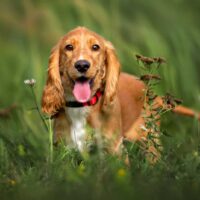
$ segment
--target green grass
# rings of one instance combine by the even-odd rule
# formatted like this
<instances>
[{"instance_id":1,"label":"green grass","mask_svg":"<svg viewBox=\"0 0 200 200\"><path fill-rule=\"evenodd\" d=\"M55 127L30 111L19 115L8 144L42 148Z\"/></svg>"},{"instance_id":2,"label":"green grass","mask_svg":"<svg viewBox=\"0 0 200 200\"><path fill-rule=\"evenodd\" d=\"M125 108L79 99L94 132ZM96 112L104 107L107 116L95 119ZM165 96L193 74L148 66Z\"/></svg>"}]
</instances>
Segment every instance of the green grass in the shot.
<instances>
[{"instance_id":1,"label":"green grass","mask_svg":"<svg viewBox=\"0 0 200 200\"><path fill-rule=\"evenodd\" d=\"M139 53L148 56L164 56L168 63L159 70L163 79L158 89L159 94L169 91L183 100L184 104L200 111L200 86L199 71L200 59L199 53L200 45L200 26L199 15L200 3L196 0L188 1L184 0L154 1L118 0L102 1L82 0L67 1L61 0L55 1L39 0L33 1L29 0L23 1L2 0L0 5L0 110L14 103L17 105L8 118L0 117L0 199L38 199L45 198L54 199L60 197L71 199L134 199L144 198L156 199L184 199L198 199L200 184L200 156L199 141L200 135L199 124L196 119L191 119L170 114L164 117L162 126L171 137L161 137L164 147L162 160L152 167L137 152L137 148L131 149L133 157L133 163L129 168L117 157L105 154L103 158L97 154L90 156L86 155L82 157L73 149L62 147L54 149L52 163L50 157L50 145L49 134L45 129L37 111L33 110L34 104L30 90L22 82L28 78L35 78L37 82L35 89L39 103L45 81L48 58L51 49L62 35L74 27L83 25L99 33L112 42L115 46L124 71L138 75L139 69L133 55Z\"/></svg>"}]
</instances>

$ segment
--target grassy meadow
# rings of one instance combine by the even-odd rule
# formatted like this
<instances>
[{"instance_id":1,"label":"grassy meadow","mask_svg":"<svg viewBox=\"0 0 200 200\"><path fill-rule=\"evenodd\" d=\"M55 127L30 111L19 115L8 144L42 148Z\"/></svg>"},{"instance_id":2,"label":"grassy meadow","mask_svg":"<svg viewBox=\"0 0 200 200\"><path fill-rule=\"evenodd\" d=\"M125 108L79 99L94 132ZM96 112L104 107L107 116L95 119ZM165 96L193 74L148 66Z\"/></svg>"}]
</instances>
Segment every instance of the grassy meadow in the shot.
<instances>
[{"instance_id":1,"label":"grassy meadow","mask_svg":"<svg viewBox=\"0 0 200 200\"><path fill-rule=\"evenodd\" d=\"M152 1L142 0L59 0L55 1L39 0L0 0L0 7L0 199L40 199L44 198L53 199L167 199L199 199L200 189L200 126L198 120L169 113L162 119L162 129L166 131L168 136L161 136L163 146L162 157L154 166L150 165L138 152L136 147L128 149L132 156L132 162L130 166L125 165L124 161L115 156L106 154L102 156L98 153L91 156L87 155L80 155L76 150L63 146L51 149L51 133L45 129L41 120L36 110L30 88L24 84L24 80L32 78L37 79L34 89L39 104L46 77L46 72L50 50L56 43L60 37L73 28L80 26L85 26L93 30L112 42L115 47L124 71L137 75L141 73L135 58L135 54L140 54L151 57L158 56L164 57L167 61L159 70L162 80L156 90L160 95L169 92L183 100L183 104L196 110L200 111L200 58L199 54L200 48L200 2L196 0L156 0Z\"/></svg>"}]
</instances>

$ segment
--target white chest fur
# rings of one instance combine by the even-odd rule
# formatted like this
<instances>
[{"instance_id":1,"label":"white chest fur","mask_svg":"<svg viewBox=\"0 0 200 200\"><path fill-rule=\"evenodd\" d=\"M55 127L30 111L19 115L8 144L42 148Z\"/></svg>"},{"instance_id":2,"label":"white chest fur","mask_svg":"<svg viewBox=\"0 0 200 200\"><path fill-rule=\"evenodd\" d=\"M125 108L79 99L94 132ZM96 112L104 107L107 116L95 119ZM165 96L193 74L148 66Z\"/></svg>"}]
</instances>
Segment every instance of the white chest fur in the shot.
<instances>
[{"instance_id":1,"label":"white chest fur","mask_svg":"<svg viewBox=\"0 0 200 200\"><path fill-rule=\"evenodd\" d=\"M71 130L70 128L71 133L71 137L74 143L78 148L80 151L83 150L85 144L86 132L85 127L86 129L86 118L88 114L89 110L89 108L87 107L82 107L80 108L67 108L66 111L71 121Z\"/></svg>"}]
</instances>

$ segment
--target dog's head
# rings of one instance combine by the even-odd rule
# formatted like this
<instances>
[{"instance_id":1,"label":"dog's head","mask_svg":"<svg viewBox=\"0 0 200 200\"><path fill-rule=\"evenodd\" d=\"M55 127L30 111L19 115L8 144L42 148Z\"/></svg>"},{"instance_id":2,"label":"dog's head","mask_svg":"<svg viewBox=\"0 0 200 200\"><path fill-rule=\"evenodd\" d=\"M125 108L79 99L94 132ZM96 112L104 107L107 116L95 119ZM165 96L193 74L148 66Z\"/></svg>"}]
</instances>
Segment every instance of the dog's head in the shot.
<instances>
[{"instance_id":1,"label":"dog's head","mask_svg":"<svg viewBox=\"0 0 200 200\"><path fill-rule=\"evenodd\" d=\"M48 76L42 99L42 108L45 113L52 114L62 107L67 99L72 98L79 102L87 102L95 94L98 89L104 89L104 105L110 104L114 99L116 93L117 85L120 69L120 65L115 53L114 48L110 42L105 40L104 38L93 32L83 27L79 27L71 31L61 38L57 44L52 50L49 60L48 72Z\"/></svg>"}]
</instances>

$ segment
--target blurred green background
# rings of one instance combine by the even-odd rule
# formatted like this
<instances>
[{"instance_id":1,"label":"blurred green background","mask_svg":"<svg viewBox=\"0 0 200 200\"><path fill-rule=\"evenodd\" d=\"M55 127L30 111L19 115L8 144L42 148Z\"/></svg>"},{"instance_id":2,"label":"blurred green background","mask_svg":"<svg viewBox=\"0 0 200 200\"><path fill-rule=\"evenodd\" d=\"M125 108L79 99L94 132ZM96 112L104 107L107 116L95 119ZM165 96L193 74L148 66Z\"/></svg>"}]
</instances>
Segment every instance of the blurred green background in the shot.
<instances>
[{"instance_id":1,"label":"blurred green background","mask_svg":"<svg viewBox=\"0 0 200 200\"><path fill-rule=\"evenodd\" d=\"M1 0L0 11L0 78L1 82L0 89L0 106L6 106L14 102L20 102L20 104L27 98L25 89L23 85L23 79L34 77L37 81L37 91L39 98L44 84L49 54L51 49L61 36L70 30L78 26L85 26L102 35L113 43L116 48L118 54L124 71L137 74L138 70L134 57L134 53L140 53L147 56L164 56L167 60L167 66L163 67L162 74L164 80L162 84L163 91L170 91L179 97L184 99L185 104L197 108L200 101L200 57L199 55L200 43L199 37L200 33L200 4L198 0L171 0L167 1L157 0L153 1L141 0L108 0L95 1L89 0L59 0L55 1L39 0Z\"/></svg>"},{"instance_id":2,"label":"blurred green background","mask_svg":"<svg viewBox=\"0 0 200 200\"><path fill-rule=\"evenodd\" d=\"M73 170L66 173L65 154L55 159L53 167L46 162L49 152L49 138L36 111L30 109L34 106L30 89L23 83L25 79L33 78L37 81L35 89L39 103L46 78L46 73L50 51L59 39L62 36L70 30L78 26L85 26L103 36L112 42L115 47L124 71L134 74L139 75L139 69L135 57L135 53L147 56L160 56L166 58L167 64L160 68L160 72L163 79L158 90L161 95L167 91L182 99L185 105L200 111L200 0L194 0L85 0L0 0L0 110L14 103L18 106L12 113L9 119L0 118L0 187L10 191L10 187L17 185L12 191L16 191L26 185L35 185L41 189L44 185L47 193L49 184L54 189L54 183L60 187L64 181L77 184L74 178L70 181L70 177L78 175ZM172 136L170 139L163 139L164 148L167 152L163 158L167 157L164 165L159 166L157 170L148 171L145 164L142 169L133 167L133 185L141 192L138 187L151 179L153 174L161 179L166 175L168 181L160 185L161 190L154 188L157 194L162 196L161 191L176 193L180 200L183 196L183 191L188 195L194 191L199 192L200 156L199 140L200 130L197 120L171 115L164 120L164 126ZM89 167L90 171L87 175L87 185L84 179L78 180L78 184L85 188L94 187L94 182L98 183L98 176L96 180L94 174L99 173ZM128 191L132 191L132 186L125 183L123 191L128 196ZM113 183L112 179L105 178L104 183L108 184ZM117 166L111 165L111 175ZM118 190L118 186L112 188L110 192ZM167 190L164 189L172 183L171 187ZM146 184L146 191L150 190ZM22 191L21 195L28 195ZM70 191L75 192L72 186ZM70 153L66 155L73 157ZM140 180L147 178L144 182ZM98 191L94 189L94 193Z\"/></svg>"}]
</instances>

